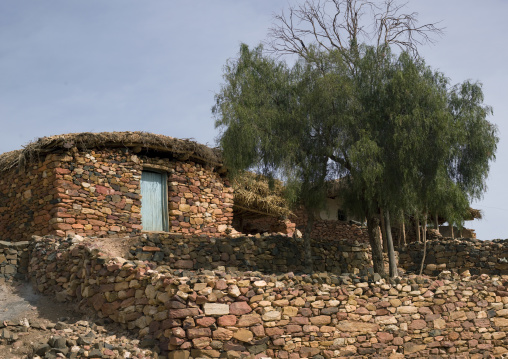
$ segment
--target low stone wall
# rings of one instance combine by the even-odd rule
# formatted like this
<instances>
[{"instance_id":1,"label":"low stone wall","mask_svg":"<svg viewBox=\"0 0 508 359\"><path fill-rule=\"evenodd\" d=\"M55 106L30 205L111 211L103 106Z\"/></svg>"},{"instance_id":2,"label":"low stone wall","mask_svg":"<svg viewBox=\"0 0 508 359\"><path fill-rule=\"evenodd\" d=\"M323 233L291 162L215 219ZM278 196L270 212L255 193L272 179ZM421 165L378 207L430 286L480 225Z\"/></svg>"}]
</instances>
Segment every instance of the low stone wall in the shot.
<instances>
[{"instance_id":1,"label":"low stone wall","mask_svg":"<svg viewBox=\"0 0 508 359\"><path fill-rule=\"evenodd\" d=\"M425 262L424 273L430 275L436 275L444 270L451 270L459 273L467 270L472 274L508 274L508 240L481 241L476 239L449 239L432 240L427 242L427 253ZM423 253L423 243L413 242L399 250L399 266L409 271L415 272L419 271Z\"/></svg>"},{"instance_id":2,"label":"low stone wall","mask_svg":"<svg viewBox=\"0 0 508 359\"><path fill-rule=\"evenodd\" d=\"M0 284L6 281L15 278L23 278L26 276L27 272L29 257L28 249L29 245L29 241L15 242L13 243L4 241L0 241Z\"/></svg>"},{"instance_id":3,"label":"low stone wall","mask_svg":"<svg viewBox=\"0 0 508 359\"><path fill-rule=\"evenodd\" d=\"M348 221L328 220L315 220L311 234L311 238L319 238L325 240L336 240L353 239L365 243L369 243L367 228L362 227ZM296 228L300 230L303 234L307 223L308 217L305 211L301 209L295 211L296 218L292 218L296 224Z\"/></svg>"},{"instance_id":4,"label":"low stone wall","mask_svg":"<svg viewBox=\"0 0 508 359\"><path fill-rule=\"evenodd\" d=\"M433 279L412 276L398 279L391 283L363 281L361 277L316 273L310 276L292 274L264 275L254 272L238 273L204 270L196 271L151 270L144 262L109 258L96 249L92 249L77 239L42 238L35 242L30 265L30 275L38 291L55 295L60 300L80 300L98 313L135 331L143 338L157 340L163 352L169 351L168 358L211 357L289 358L294 359L319 355L330 358L360 355L365 357L380 356L394 358L426 357L431 358L481 358L508 353L508 276L498 277L481 276Z\"/></svg>"},{"instance_id":5,"label":"low stone wall","mask_svg":"<svg viewBox=\"0 0 508 359\"><path fill-rule=\"evenodd\" d=\"M140 242L136 249L131 250L132 259L148 260L160 264L168 264L171 268L182 269L215 269L220 266L235 270L256 270L268 273L305 272L304 259L304 246L302 240L291 237L279 235L273 236L253 236L221 238L212 238L205 236L187 236L175 234L151 234L140 237ZM353 240L312 240L314 271L337 273L358 273L367 274L372 265L369 245Z\"/></svg>"}]
</instances>

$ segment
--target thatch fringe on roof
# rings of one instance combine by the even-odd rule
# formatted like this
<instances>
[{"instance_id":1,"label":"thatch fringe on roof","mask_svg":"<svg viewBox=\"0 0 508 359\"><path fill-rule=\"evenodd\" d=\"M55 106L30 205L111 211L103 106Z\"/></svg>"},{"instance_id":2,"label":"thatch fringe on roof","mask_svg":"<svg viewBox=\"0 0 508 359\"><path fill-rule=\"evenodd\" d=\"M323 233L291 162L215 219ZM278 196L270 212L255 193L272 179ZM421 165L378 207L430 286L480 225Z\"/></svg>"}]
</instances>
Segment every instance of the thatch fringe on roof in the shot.
<instances>
[{"instance_id":1,"label":"thatch fringe on roof","mask_svg":"<svg viewBox=\"0 0 508 359\"><path fill-rule=\"evenodd\" d=\"M184 160L189 159L219 167L223 166L220 151L215 148L211 148L188 139L177 139L172 137L136 131L137 132L125 132L75 133L44 137L38 139L26 145L23 149L9 152L0 155L0 171L4 171L17 166L22 166L35 161L47 154L62 149L69 149L73 147L80 149L109 148L132 148L136 153L145 150L154 150L167 153L171 153Z\"/></svg>"},{"instance_id":2,"label":"thatch fringe on roof","mask_svg":"<svg viewBox=\"0 0 508 359\"><path fill-rule=\"evenodd\" d=\"M468 210L468 213L465 219L466 220L482 219L482 214L481 210L475 209L470 207Z\"/></svg>"},{"instance_id":3,"label":"thatch fringe on roof","mask_svg":"<svg viewBox=\"0 0 508 359\"><path fill-rule=\"evenodd\" d=\"M246 172L234 178L232 182L235 191L234 200L235 206L244 210L266 215L285 218L293 214L289 208L289 205L283 196L284 187L282 182L275 180L271 184L267 177Z\"/></svg>"}]
</instances>

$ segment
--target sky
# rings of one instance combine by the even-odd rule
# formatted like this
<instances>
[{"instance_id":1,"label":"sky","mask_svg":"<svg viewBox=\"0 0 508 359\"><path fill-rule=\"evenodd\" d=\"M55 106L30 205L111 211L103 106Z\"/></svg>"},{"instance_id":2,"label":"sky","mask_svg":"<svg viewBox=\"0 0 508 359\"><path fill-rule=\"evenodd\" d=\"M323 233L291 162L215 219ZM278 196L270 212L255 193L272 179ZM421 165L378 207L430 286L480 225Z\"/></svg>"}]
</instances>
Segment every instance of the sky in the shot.
<instances>
[{"instance_id":1,"label":"sky","mask_svg":"<svg viewBox=\"0 0 508 359\"><path fill-rule=\"evenodd\" d=\"M146 131L181 138L190 138L213 147L217 133L211 111L215 95L221 88L223 68L227 60L237 57L241 42L254 46L265 40L274 15L298 1L266 0L195 0L179 1L157 0L4 0L0 4L0 153L18 149L38 137L75 132L128 131ZM434 45L420 47L420 52L430 66L441 71L455 84L468 79L482 82L486 103L494 108L494 115L488 119L498 126L500 140L496 160L492 165L487 183L488 190L481 201L474 203L473 207L482 210L484 219L466 223L466 227L475 229L479 239L508 238L508 192L505 187L508 170L508 129L507 66L508 0L409 0L407 12L419 12L420 23L439 22L446 32Z\"/></svg>"}]
</instances>

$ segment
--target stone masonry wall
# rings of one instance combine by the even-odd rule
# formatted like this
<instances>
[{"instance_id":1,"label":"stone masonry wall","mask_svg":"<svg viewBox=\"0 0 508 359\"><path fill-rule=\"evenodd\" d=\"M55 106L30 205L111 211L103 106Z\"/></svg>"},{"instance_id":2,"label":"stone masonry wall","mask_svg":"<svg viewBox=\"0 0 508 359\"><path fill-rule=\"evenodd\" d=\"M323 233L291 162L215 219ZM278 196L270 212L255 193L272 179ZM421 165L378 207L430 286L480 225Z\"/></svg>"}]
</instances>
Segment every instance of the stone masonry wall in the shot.
<instances>
[{"instance_id":1,"label":"stone masonry wall","mask_svg":"<svg viewBox=\"0 0 508 359\"><path fill-rule=\"evenodd\" d=\"M203 236L191 236L162 234L146 234L140 238L140 242L136 249L131 250L132 258L164 264L177 269L215 269L220 266L235 270L256 270L268 273L301 272L305 270L303 243L300 239L279 235L275 236L257 236L210 238ZM342 273L359 273L362 268L362 273L367 274L367 269L372 267L369 245L349 240L312 240L314 269L321 272Z\"/></svg>"},{"instance_id":2,"label":"stone masonry wall","mask_svg":"<svg viewBox=\"0 0 508 359\"><path fill-rule=\"evenodd\" d=\"M56 191L54 187L55 177L55 168L59 166L59 156L49 154L38 163L22 168L13 168L0 174L0 240L9 241L20 241L28 239L32 235L44 235L53 233L53 228L50 220L53 216L52 210L59 200L56 196Z\"/></svg>"},{"instance_id":3,"label":"stone masonry wall","mask_svg":"<svg viewBox=\"0 0 508 359\"><path fill-rule=\"evenodd\" d=\"M171 231L186 233L211 233L224 234L232 219L233 189L212 169L198 163L146 157L141 158L126 149L112 149L80 151L74 147L69 151L49 155L25 169L15 168L0 175L0 240L18 241L29 239L31 235L43 235L52 234L63 236L76 234L86 236L124 236L138 233L142 229L140 209L141 204L140 185L141 173L144 167L161 169L168 172L169 219Z\"/></svg>"},{"instance_id":4,"label":"stone masonry wall","mask_svg":"<svg viewBox=\"0 0 508 359\"><path fill-rule=\"evenodd\" d=\"M11 280L15 278L20 279L24 279L27 273L29 257L28 249L29 245L29 241L16 242L12 243L10 242L0 241L0 285L7 281Z\"/></svg>"},{"instance_id":5,"label":"stone masonry wall","mask_svg":"<svg viewBox=\"0 0 508 359\"><path fill-rule=\"evenodd\" d=\"M311 238L330 239L353 239L361 242L368 243L368 234L367 229L348 222L335 220L315 220L311 234ZM303 234L307 221L308 217L304 210L295 211L296 218L291 218L296 224L296 228L300 230Z\"/></svg>"},{"instance_id":6,"label":"stone masonry wall","mask_svg":"<svg viewBox=\"0 0 508 359\"><path fill-rule=\"evenodd\" d=\"M233 189L227 180L206 166L192 162L171 161L167 159L140 157L143 165L166 171L168 175L168 187L170 232L197 234L224 235L227 229L231 229L231 225L233 217Z\"/></svg>"},{"instance_id":7,"label":"stone masonry wall","mask_svg":"<svg viewBox=\"0 0 508 359\"><path fill-rule=\"evenodd\" d=\"M169 351L168 358L210 357L290 358L294 359L321 355L328 359L350 356L405 358L482 358L502 355L508 352L508 277L481 276L432 279L412 276L395 280L391 283L362 281L360 277L325 275L300 276L290 273L278 275L264 275L254 272L239 274L205 270L194 272L153 270L144 262L113 259L75 239L59 240L47 238L36 241L30 264L30 274L35 285L41 292L55 295L58 300L79 300L82 304L138 333L141 338L157 340L163 353Z\"/></svg>"},{"instance_id":8,"label":"stone masonry wall","mask_svg":"<svg viewBox=\"0 0 508 359\"><path fill-rule=\"evenodd\" d=\"M424 273L430 275L436 275L442 271L447 270L458 272L468 271L472 274L508 274L508 240L481 241L477 239L454 239L449 238L445 239L433 240L427 242L427 253L425 263ZM413 242L399 250L399 266L407 270L414 272L419 272L423 251L423 243Z\"/></svg>"}]
</instances>

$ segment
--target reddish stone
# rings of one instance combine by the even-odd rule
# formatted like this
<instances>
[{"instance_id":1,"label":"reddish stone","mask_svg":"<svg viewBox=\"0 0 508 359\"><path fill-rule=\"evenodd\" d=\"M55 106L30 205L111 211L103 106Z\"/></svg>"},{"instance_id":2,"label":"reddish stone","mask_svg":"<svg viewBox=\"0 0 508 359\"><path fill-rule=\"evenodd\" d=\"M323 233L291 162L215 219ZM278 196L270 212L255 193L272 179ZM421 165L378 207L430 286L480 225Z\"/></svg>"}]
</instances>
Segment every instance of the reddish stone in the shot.
<instances>
[{"instance_id":1,"label":"reddish stone","mask_svg":"<svg viewBox=\"0 0 508 359\"><path fill-rule=\"evenodd\" d=\"M252 309L248 303L244 302L235 302L230 305L230 314L235 315L241 315L251 313Z\"/></svg>"},{"instance_id":2,"label":"reddish stone","mask_svg":"<svg viewBox=\"0 0 508 359\"><path fill-rule=\"evenodd\" d=\"M399 337L395 337L393 340L393 345L395 345L399 346L403 345L404 341L403 338Z\"/></svg>"},{"instance_id":3,"label":"reddish stone","mask_svg":"<svg viewBox=\"0 0 508 359\"><path fill-rule=\"evenodd\" d=\"M214 324L215 322L215 318L211 317L205 317L201 318L195 319L196 325L204 327L208 327Z\"/></svg>"},{"instance_id":4,"label":"reddish stone","mask_svg":"<svg viewBox=\"0 0 508 359\"><path fill-rule=\"evenodd\" d=\"M283 329L279 327L274 327L270 328L267 328L265 329L266 335L273 337L274 336L280 336L285 334L283 333L285 333Z\"/></svg>"},{"instance_id":5,"label":"reddish stone","mask_svg":"<svg viewBox=\"0 0 508 359\"><path fill-rule=\"evenodd\" d=\"M392 341L394 338L392 334L385 332L378 332L377 335L378 340L382 343L386 343Z\"/></svg>"},{"instance_id":6,"label":"reddish stone","mask_svg":"<svg viewBox=\"0 0 508 359\"><path fill-rule=\"evenodd\" d=\"M263 325L257 325L250 328L251 332L253 333L255 337L264 337L265 335L265 331Z\"/></svg>"},{"instance_id":7,"label":"reddish stone","mask_svg":"<svg viewBox=\"0 0 508 359\"><path fill-rule=\"evenodd\" d=\"M287 333L294 333L301 332L302 330L302 326L298 325L294 325L290 324L291 325L287 325L286 328Z\"/></svg>"},{"instance_id":8,"label":"reddish stone","mask_svg":"<svg viewBox=\"0 0 508 359\"><path fill-rule=\"evenodd\" d=\"M215 289L220 290L224 290L228 288L227 282L223 279L219 279L215 284Z\"/></svg>"},{"instance_id":9,"label":"reddish stone","mask_svg":"<svg viewBox=\"0 0 508 359\"><path fill-rule=\"evenodd\" d=\"M173 309L169 310L169 318L175 319L184 318L189 317L187 316L193 317L198 315L199 313L199 309L197 308L187 308L185 309Z\"/></svg>"},{"instance_id":10,"label":"reddish stone","mask_svg":"<svg viewBox=\"0 0 508 359\"><path fill-rule=\"evenodd\" d=\"M225 315L218 318L218 322L219 326L233 326L235 325L237 321L237 317L233 315Z\"/></svg>"},{"instance_id":11,"label":"reddish stone","mask_svg":"<svg viewBox=\"0 0 508 359\"><path fill-rule=\"evenodd\" d=\"M414 330L419 330L423 329L427 327L427 324L425 320L417 319L419 320L416 320L412 321L410 325L409 324L409 329Z\"/></svg>"},{"instance_id":12,"label":"reddish stone","mask_svg":"<svg viewBox=\"0 0 508 359\"><path fill-rule=\"evenodd\" d=\"M309 324L309 319L308 317L296 316L291 318L291 323L293 324L304 325Z\"/></svg>"},{"instance_id":13,"label":"reddish stone","mask_svg":"<svg viewBox=\"0 0 508 359\"><path fill-rule=\"evenodd\" d=\"M211 337L212 334L210 328L191 328L187 330L187 335L188 339L191 339L203 337Z\"/></svg>"}]
</instances>

